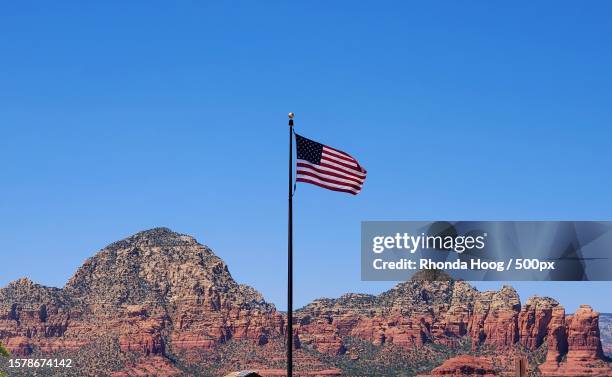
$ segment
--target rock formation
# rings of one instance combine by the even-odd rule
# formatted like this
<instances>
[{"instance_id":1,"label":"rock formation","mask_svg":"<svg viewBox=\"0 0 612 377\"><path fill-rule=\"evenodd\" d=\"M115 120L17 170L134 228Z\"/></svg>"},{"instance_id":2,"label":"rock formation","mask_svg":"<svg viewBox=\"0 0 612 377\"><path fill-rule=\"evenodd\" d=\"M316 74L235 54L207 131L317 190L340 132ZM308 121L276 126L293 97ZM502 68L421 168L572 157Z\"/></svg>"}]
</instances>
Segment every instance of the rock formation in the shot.
<instances>
[{"instance_id":1,"label":"rock formation","mask_svg":"<svg viewBox=\"0 0 612 377\"><path fill-rule=\"evenodd\" d=\"M0 290L0 341L14 356L26 356L32 353L77 352L101 337L112 339L120 353L138 355L122 370L112 370L119 376L164 369L169 375L181 373L172 362L179 354L182 362L202 360L202 353L213 352L231 341L244 342L255 349L271 349L252 366L271 374L282 371L284 324L285 318L254 289L235 282L223 261L191 237L173 232L165 228L158 228L136 234L106 247L85 262L62 289L45 287L26 279L16 280ZM356 339L377 347L390 347L411 352L417 347L430 346L456 347L470 338L473 352L485 349L503 354L519 346L533 352L545 344L549 352L540 368L543 376L611 376L611 368L604 360L598 324L599 314L587 306L582 306L574 315L566 316L563 308L553 298L531 297L522 307L517 292L507 285L498 291L480 292L466 282L449 280L440 274L423 273L379 295L348 294L336 299L318 299L295 313L296 348L304 348L298 359L320 375L341 373L334 365L305 351L313 349L329 357L355 361L360 357L346 344L346 339ZM462 356L448 361L432 372L431 376L478 375L493 375L494 371L484 360Z\"/></svg>"},{"instance_id":2,"label":"rock formation","mask_svg":"<svg viewBox=\"0 0 612 377\"><path fill-rule=\"evenodd\" d=\"M518 321L521 308L519 297L513 288L506 286L497 292L479 292L465 282L423 281L413 279L399 285L395 288L378 296L364 295L346 295L336 300L318 300L298 311L297 315L301 339L319 349L319 344L326 345L334 342L333 352L338 352L343 348L337 342L337 335L358 337L369 341L376 345L391 344L409 349L429 342L453 346L465 335L471 335L474 347L488 345L499 348L508 348L519 340L520 334ZM335 332L329 329L330 325L336 328Z\"/></svg>"},{"instance_id":3,"label":"rock formation","mask_svg":"<svg viewBox=\"0 0 612 377\"><path fill-rule=\"evenodd\" d=\"M519 317L518 323L520 335L520 343L525 347L531 350L534 350L541 346L548 334L548 329L553 317L553 310L560 306L556 300L550 298L534 296L527 300L526 304L522 308Z\"/></svg>"},{"instance_id":4,"label":"rock formation","mask_svg":"<svg viewBox=\"0 0 612 377\"><path fill-rule=\"evenodd\" d=\"M166 346L165 339L170 341L174 351L211 348L230 339L246 339L262 344L271 336L283 334L283 317L252 288L237 284L232 278L225 263L207 248L199 244L191 237L175 233L166 228L156 228L133 236L108 246L86 261L62 289L44 287L25 279L17 280L0 291L0 337L14 355L27 355L34 347L46 351L58 349L78 349L100 335L116 334L123 351L133 351L148 355L164 355Z\"/></svg>"},{"instance_id":5,"label":"rock formation","mask_svg":"<svg viewBox=\"0 0 612 377\"><path fill-rule=\"evenodd\" d=\"M570 376L575 377L598 376L603 377L612 375L612 370L608 364L603 361L603 354L598 324L599 314L588 305L581 305L574 315L564 317L562 310L555 310L554 320L549 327L548 350L546 361L540 368L543 376L553 376L557 377ZM562 360L565 355L566 360Z\"/></svg>"},{"instance_id":6,"label":"rock formation","mask_svg":"<svg viewBox=\"0 0 612 377\"><path fill-rule=\"evenodd\" d=\"M502 352L520 345L533 352L546 342L548 350L545 363L540 367L544 376L612 376L612 368L604 359L598 327L598 314L587 305L583 305L573 316L566 317L564 310L555 299L536 296L529 298L523 307L515 290L507 285L497 292L479 292L464 281L421 281L417 275L412 280L378 296L349 294L336 299L325 299L317 300L298 311L298 329L304 342L322 352L336 355L346 349L341 342L343 335L359 338L377 345L391 344L408 350L428 343L455 346L464 335L471 338L473 351L483 347L492 347ZM450 373L451 368L446 368L444 373Z\"/></svg>"},{"instance_id":7,"label":"rock formation","mask_svg":"<svg viewBox=\"0 0 612 377\"><path fill-rule=\"evenodd\" d=\"M599 320L600 338L601 336L602 347L604 352L608 357L612 358L612 314L608 313L605 314L601 314Z\"/></svg>"},{"instance_id":8,"label":"rock formation","mask_svg":"<svg viewBox=\"0 0 612 377\"><path fill-rule=\"evenodd\" d=\"M491 361L485 357L479 357L467 355L461 355L447 360L443 364L432 371L430 375L422 375L417 377L436 377L440 376L453 377L494 377L498 375Z\"/></svg>"}]
</instances>

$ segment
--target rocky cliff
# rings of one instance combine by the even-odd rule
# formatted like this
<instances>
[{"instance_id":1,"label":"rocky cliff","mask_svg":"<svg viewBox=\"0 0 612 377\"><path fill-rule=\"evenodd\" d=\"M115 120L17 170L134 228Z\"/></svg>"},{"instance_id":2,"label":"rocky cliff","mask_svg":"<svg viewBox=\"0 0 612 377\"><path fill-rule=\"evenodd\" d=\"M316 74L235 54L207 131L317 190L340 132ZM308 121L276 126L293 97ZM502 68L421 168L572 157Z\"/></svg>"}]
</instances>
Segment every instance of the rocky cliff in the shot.
<instances>
[{"instance_id":1,"label":"rocky cliff","mask_svg":"<svg viewBox=\"0 0 612 377\"><path fill-rule=\"evenodd\" d=\"M607 356L612 358L612 313L601 314L599 321L599 325L601 333L601 337L603 349L604 352Z\"/></svg>"},{"instance_id":2,"label":"rocky cliff","mask_svg":"<svg viewBox=\"0 0 612 377\"><path fill-rule=\"evenodd\" d=\"M62 289L45 287L26 279L16 280L0 290L0 341L15 355L80 352L100 347L95 342L104 338L110 352L124 364L117 376L134 375L139 371L164 369L169 375L196 374L189 365L228 365L282 370L285 318L254 289L237 283L222 260L191 237L161 227L136 234L106 247L85 262ZM349 369L369 358L381 358L371 374L390 373L389 365L415 365L415 372L432 371L427 362L449 357L466 344L471 352L492 355L507 355L517 352L535 353L545 349L545 359L535 363L544 376L611 376L612 370L604 358L598 324L599 314L586 305L568 316L558 302L551 298L531 297L523 306L514 288L507 286L498 291L480 292L466 282L447 280L437 274L423 274L379 295L348 294L336 299L319 299L297 311L293 328L298 349L296 356L304 371ZM433 370L432 375L461 375L461 369L473 374L495 375L497 370L480 358L468 363L463 355Z\"/></svg>"},{"instance_id":3,"label":"rocky cliff","mask_svg":"<svg viewBox=\"0 0 612 377\"><path fill-rule=\"evenodd\" d=\"M340 338L344 336L352 336L367 340L377 345L389 344L409 348L429 342L453 346L466 336L470 336L474 347L487 346L504 349L519 342L532 350L541 345L547 334L551 308L558 305L554 300L534 297L522 309L518 294L512 287L506 286L499 291L479 292L465 281L420 281L418 276L413 280L400 284L393 289L378 296L348 294L335 300L327 299L315 301L297 312L299 338L301 343L310 344L327 352L340 353L343 349Z\"/></svg>"},{"instance_id":4,"label":"rocky cliff","mask_svg":"<svg viewBox=\"0 0 612 377\"><path fill-rule=\"evenodd\" d=\"M11 352L17 355L27 355L35 348L45 351L61 349L78 349L99 336L116 336L123 351L135 351L148 355L164 355L169 342L175 351L207 349L231 339L246 339L262 344L283 332L283 317L252 288L237 284L231 276L225 263L208 248L197 243L194 238L176 233L163 227L139 233L108 246L86 261L62 289L44 287L25 279L18 280L0 290L0 338Z\"/></svg>"},{"instance_id":5,"label":"rocky cliff","mask_svg":"<svg viewBox=\"0 0 612 377\"><path fill-rule=\"evenodd\" d=\"M337 299L317 300L297 312L297 330L300 342L330 354L342 354L346 349L341 339L346 336L361 338L377 345L391 344L408 349L426 344L457 345L464 336L470 336L473 350L488 348L507 351L521 346L528 351L536 351L546 342L548 351L545 362L540 369L544 376L612 376L612 368L604 361L598 325L599 314L584 304L574 315L566 316L563 308L554 299L534 296L522 306L518 295L512 287L505 286L499 291L479 292L467 283L460 281L420 281L418 275L411 281L402 283L393 289L378 296L348 294ZM451 374L448 370L450 366L461 364L451 362L433 375Z\"/></svg>"}]
</instances>

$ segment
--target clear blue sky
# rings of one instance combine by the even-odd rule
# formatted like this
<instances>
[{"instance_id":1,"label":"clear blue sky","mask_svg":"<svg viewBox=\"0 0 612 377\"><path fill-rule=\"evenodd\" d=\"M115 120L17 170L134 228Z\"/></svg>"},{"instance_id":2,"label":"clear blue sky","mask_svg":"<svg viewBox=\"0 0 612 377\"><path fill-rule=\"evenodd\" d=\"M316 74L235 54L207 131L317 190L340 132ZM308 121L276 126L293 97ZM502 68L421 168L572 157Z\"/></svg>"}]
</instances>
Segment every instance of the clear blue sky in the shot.
<instances>
[{"instance_id":1,"label":"clear blue sky","mask_svg":"<svg viewBox=\"0 0 612 377\"><path fill-rule=\"evenodd\" d=\"M381 292L394 284L359 281L359 228L361 220L558 220L606 220L612 218L612 126L612 3L606 1L470 2L357 2L353 1L263 2L95 2L19 2L6 2L0 6L0 225L1 253L0 286L23 275L51 286L62 286L85 259L110 242L151 227L164 226L195 236L224 259L237 280L255 287L280 308L285 308L287 128L286 112L295 111L298 133L349 151L370 171L363 193L356 197L302 185L295 196L295 300L299 306L321 296L334 297L346 292ZM523 299L533 293L555 296L572 311L580 303L590 303L598 310L612 312L612 302L603 293L612 291L612 283L516 283ZM499 283L485 283L481 287L499 287Z\"/></svg>"}]
</instances>

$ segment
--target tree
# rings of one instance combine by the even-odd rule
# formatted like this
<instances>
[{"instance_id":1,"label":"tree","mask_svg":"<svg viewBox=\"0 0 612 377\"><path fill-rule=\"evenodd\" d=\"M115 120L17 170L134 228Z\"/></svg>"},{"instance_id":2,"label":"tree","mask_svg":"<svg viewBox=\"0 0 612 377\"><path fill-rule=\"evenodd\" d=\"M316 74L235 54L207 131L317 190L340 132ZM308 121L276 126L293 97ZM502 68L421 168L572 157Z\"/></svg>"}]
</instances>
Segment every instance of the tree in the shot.
<instances>
[{"instance_id":1,"label":"tree","mask_svg":"<svg viewBox=\"0 0 612 377\"><path fill-rule=\"evenodd\" d=\"M0 343L0 356L6 357L10 357L10 355L7 350L3 347L2 343Z\"/></svg>"},{"instance_id":2,"label":"tree","mask_svg":"<svg viewBox=\"0 0 612 377\"><path fill-rule=\"evenodd\" d=\"M10 357L10 355L6 349L5 349L1 343L0 344L0 356L3 357ZM0 372L0 377L9 377L1 371Z\"/></svg>"},{"instance_id":3,"label":"tree","mask_svg":"<svg viewBox=\"0 0 612 377\"><path fill-rule=\"evenodd\" d=\"M11 357L11 356L6 349L2 344L1 342L0 345L0 357ZM5 374L0 371L0 377L7 377L9 376Z\"/></svg>"}]
</instances>

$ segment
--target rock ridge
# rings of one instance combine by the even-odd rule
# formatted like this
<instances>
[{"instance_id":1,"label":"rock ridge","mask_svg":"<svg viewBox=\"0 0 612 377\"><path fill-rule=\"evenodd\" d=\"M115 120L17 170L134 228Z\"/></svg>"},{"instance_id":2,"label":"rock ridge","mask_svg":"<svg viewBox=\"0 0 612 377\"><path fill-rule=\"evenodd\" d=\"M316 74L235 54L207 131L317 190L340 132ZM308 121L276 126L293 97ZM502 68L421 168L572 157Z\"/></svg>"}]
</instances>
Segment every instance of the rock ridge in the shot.
<instances>
[{"instance_id":1,"label":"rock ridge","mask_svg":"<svg viewBox=\"0 0 612 377\"><path fill-rule=\"evenodd\" d=\"M62 288L45 287L25 278L16 280L0 290L0 340L14 355L28 355L33 352L76 351L102 336L117 339L121 351L156 358L180 354L193 360L231 340L244 341L259 347L285 335L285 317L254 288L237 283L232 277L226 264L208 247L198 243L195 238L164 228L153 228L108 245L86 260ZM351 293L335 298L320 298L296 311L293 327L297 347L312 349L330 356L350 355L351 350L345 339L358 339L374 346L390 346L407 351L426 345L459 346L464 339L471 339L471 350L492 349L501 354L520 347L530 352L547 347L546 361L539 367L543 376L612 376L609 364L605 362L599 331L599 313L584 304L572 315L566 315L564 308L553 298L533 296L523 304L514 288L505 285L498 291L479 291L467 282L449 280L439 272L425 272L378 295ZM434 375L452 375L454 367L492 375L491 366L476 359L477 368L465 368L468 358L458 358L433 371Z\"/></svg>"},{"instance_id":2,"label":"rock ridge","mask_svg":"<svg viewBox=\"0 0 612 377\"><path fill-rule=\"evenodd\" d=\"M149 355L164 355L170 346L175 353L182 350L207 349L231 339L243 339L265 344L269 338L283 335L283 318L272 304L266 302L261 294L249 286L238 284L232 277L226 264L207 247L199 244L193 237L174 232L167 228L154 228L110 244L85 261L63 288L44 287L27 279L19 279L0 290L0 340L15 354L27 355L35 349L46 351L65 349L75 350L103 335L111 335L119 339L122 351L133 351Z\"/></svg>"}]
</instances>

